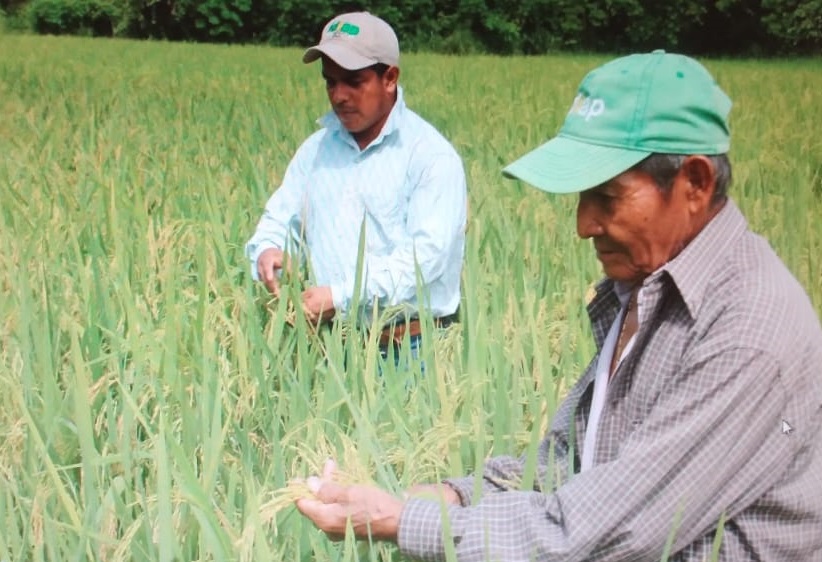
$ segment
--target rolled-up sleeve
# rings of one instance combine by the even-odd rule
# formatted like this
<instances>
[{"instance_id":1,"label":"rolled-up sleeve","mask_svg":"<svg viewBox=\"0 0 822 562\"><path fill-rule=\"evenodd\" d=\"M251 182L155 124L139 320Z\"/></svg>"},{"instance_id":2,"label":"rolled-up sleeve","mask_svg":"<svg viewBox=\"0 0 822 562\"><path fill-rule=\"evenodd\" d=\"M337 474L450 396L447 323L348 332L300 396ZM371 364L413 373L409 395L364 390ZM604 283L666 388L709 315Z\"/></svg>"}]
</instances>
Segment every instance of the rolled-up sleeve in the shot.
<instances>
[{"instance_id":1,"label":"rolled-up sleeve","mask_svg":"<svg viewBox=\"0 0 822 562\"><path fill-rule=\"evenodd\" d=\"M305 201L306 171L316 143L314 137L310 137L298 150L286 170L281 184L269 198L253 235L245 246L245 253L249 261L253 278L258 281L257 260L264 251L271 248L286 250L297 247L301 242L302 220L302 212Z\"/></svg>"}]
</instances>

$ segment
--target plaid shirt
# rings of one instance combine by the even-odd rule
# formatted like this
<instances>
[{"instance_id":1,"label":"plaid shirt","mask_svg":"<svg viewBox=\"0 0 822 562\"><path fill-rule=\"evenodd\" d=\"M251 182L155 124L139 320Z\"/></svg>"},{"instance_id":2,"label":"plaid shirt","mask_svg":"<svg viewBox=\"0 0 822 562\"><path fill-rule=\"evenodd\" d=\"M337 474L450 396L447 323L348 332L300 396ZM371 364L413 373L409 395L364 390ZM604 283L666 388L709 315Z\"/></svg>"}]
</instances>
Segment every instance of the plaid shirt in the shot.
<instances>
[{"instance_id":1,"label":"plaid shirt","mask_svg":"<svg viewBox=\"0 0 822 562\"><path fill-rule=\"evenodd\" d=\"M670 534L676 532L669 560L696 562L711 559L718 523L725 516L719 559L733 561L822 561L822 328L805 292L762 238L750 232L737 206L729 200L723 209L677 257L643 281L637 341L610 381L600 422L593 467L579 474L579 460L591 403L596 357L563 402L539 451L538 481L534 490L517 490L526 458L499 457L488 460L479 476L447 480L459 493L463 506L442 506L430 500L414 499L407 501L400 520L398 543L404 553L427 560L444 560L447 533L451 535L458 561L595 560L660 561ZM604 280L588 309L599 348L620 307L611 280ZM446 515L450 532L442 531Z\"/></svg>"}]
</instances>

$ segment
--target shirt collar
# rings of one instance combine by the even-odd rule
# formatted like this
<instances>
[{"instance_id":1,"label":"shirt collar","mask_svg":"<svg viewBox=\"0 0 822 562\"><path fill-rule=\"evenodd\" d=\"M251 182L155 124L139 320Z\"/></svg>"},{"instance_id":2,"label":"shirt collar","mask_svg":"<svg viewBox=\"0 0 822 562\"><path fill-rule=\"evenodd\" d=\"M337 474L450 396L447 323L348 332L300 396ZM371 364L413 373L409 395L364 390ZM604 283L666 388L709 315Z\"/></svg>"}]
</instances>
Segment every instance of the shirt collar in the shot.
<instances>
[{"instance_id":1,"label":"shirt collar","mask_svg":"<svg viewBox=\"0 0 822 562\"><path fill-rule=\"evenodd\" d=\"M369 145L365 150L382 143L384 139L399 129L399 125L406 108L404 100L403 88L397 85L397 98L382 129L379 134ZM327 129L333 134L348 143L353 145L359 149L351 134L343 127L341 122L332 109L319 118L316 123Z\"/></svg>"},{"instance_id":2,"label":"shirt collar","mask_svg":"<svg viewBox=\"0 0 822 562\"><path fill-rule=\"evenodd\" d=\"M676 257L662 267L658 273L667 272L680 293L692 317L695 317L707 291L709 283L716 277L716 273L726 259L731 247L747 229L747 222L738 207L731 199L727 199L722 209Z\"/></svg>"}]
</instances>

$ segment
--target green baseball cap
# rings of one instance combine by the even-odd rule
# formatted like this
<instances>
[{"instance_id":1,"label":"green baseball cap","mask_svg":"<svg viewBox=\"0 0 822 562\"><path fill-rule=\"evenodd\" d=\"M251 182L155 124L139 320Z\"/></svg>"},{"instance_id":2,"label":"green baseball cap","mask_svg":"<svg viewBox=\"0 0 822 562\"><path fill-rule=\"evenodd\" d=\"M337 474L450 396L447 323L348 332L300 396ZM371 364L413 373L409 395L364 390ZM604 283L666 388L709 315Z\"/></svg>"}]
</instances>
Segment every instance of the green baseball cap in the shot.
<instances>
[{"instance_id":1,"label":"green baseball cap","mask_svg":"<svg viewBox=\"0 0 822 562\"><path fill-rule=\"evenodd\" d=\"M646 54L636 54L616 59L588 73L580 85L573 103L557 136L505 167L502 173L508 177L518 178L544 191L555 193L574 193L595 187L626 171L653 153L718 155L726 153L731 145L727 119L732 103L707 70L695 60L686 56L657 50Z\"/></svg>"}]
</instances>

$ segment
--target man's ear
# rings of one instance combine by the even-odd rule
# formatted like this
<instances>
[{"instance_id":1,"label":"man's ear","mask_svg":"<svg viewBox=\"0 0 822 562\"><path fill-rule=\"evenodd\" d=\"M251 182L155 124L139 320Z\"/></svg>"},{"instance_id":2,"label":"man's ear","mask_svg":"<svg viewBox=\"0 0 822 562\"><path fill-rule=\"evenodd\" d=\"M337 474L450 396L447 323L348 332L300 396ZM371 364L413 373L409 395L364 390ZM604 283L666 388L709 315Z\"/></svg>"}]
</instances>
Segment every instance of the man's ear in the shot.
<instances>
[{"instance_id":1,"label":"man's ear","mask_svg":"<svg viewBox=\"0 0 822 562\"><path fill-rule=\"evenodd\" d=\"M383 75L383 79L387 89L393 94L396 90L397 86L400 72L399 68L395 66L390 66Z\"/></svg>"},{"instance_id":2,"label":"man's ear","mask_svg":"<svg viewBox=\"0 0 822 562\"><path fill-rule=\"evenodd\" d=\"M711 207L716 189L716 172L710 159L701 155L691 155L684 160L674 181L681 184L686 190L686 197L689 205L693 211L702 211Z\"/></svg>"}]
</instances>

